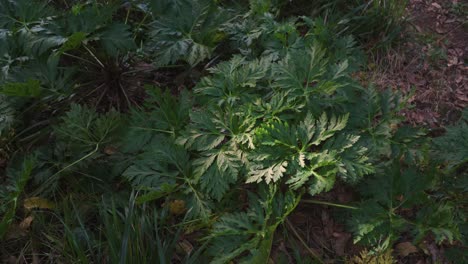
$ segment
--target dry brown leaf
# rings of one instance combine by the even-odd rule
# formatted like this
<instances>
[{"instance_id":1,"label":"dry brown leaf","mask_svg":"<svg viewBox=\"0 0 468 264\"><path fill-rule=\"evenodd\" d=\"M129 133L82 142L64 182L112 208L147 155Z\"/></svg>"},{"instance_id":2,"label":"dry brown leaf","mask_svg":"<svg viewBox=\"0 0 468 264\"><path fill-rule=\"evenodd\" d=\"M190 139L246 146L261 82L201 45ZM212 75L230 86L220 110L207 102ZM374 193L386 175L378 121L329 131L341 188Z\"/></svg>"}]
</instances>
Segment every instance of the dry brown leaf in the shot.
<instances>
[{"instance_id":1,"label":"dry brown leaf","mask_svg":"<svg viewBox=\"0 0 468 264\"><path fill-rule=\"evenodd\" d=\"M404 242L397 244L395 247L395 251L399 256L404 257L408 256L409 254L416 253L418 252L418 248L411 243L412 242Z\"/></svg>"},{"instance_id":2,"label":"dry brown leaf","mask_svg":"<svg viewBox=\"0 0 468 264\"><path fill-rule=\"evenodd\" d=\"M437 3L435 2L431 4L432 6L438 9L441 9L441 6Z\"/></svg>"},{"instance_id":3,"label":"dry brown leaf","mask_svg":"<svg viewBox=\"0 0 468 264\"><path fill-rule=\"evenodd\" d=\"M112 146L106 146L103 151L104 151L104 153L108 155L112 155L118 152L117 148L116 148Z\"/></svg>"},{"instance_id":4,"label":"dry brown leaf","mask_svg":"<svg viewBox=\"0 0 468 264\"><path fill-rule=\"evenodd\" d=\"M192 244L188 241L186 240L182 240L184 241L180 241L178 244L182 250L183 250L185 254L189 255L193 250L194 248Z\"/></svg>"},{"instance_id":5,"label":"dry brown leaf","mask_svg":"<svg viewBox=\"0 0 468 264\"><path fill-rule=\"evenodd\" d=\"M19 225L20 228L24 230L30 229L28 228L30 227L32 222L34 219L34 217L33 216L29 216L22 220L22 221Z\"/></svg>"},{"instance_id":6,"label":"dry brown leaf","mask_svg":"<svg viewBox=\"0 0 468 264\"><path fill-rule=\"evenodd\" d=\"M30 210L35 208L42 209L51 209L55 208L55 205L50 201L44 198L38 197L30 197L32 198L28 198L23 201L23 205L25 209Z\"/></svg>"},{"instance_id":7,"label":"dry brown leaf","mask_svg":"<svg viewBox=\"0 0 468 264\"><path fill-rule=\"evenodd\" d=\"M436 26L436 32L440 34L442 34L446 32L446 30L440 27Z\"/></svg>"}]
</instances>

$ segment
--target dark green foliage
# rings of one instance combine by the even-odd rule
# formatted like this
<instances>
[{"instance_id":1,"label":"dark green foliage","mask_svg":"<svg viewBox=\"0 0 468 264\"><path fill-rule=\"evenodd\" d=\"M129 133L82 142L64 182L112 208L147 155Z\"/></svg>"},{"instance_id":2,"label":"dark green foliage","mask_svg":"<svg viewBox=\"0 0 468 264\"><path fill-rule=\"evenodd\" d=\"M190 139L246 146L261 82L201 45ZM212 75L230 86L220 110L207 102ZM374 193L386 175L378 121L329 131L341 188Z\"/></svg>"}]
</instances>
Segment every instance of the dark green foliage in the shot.
<instances>
[{"instance_id":1,"label":"dark green foliage","mask_svg":"<svg viewBox=\"0 0 468 264\"><path fill-rule=\"evenodd\" d=\"M244 2L203 0L125 1L65 1L34 2L4 0L0 5L0 142L8 141L6 157L14 157L7 168L7 178L0 193L2 218L0 236L17 225L21 217L34 216L29 236L17 241L32 244L43 262L118 263L265 263L269 261L278 230L289 232L282 226L301 201L302 195L315 196L332 190L336 183L351 185L360 192L359 208L346 217L357 242L382 249L391 246L403 233L418 242L432 235L438 243L464 241L466 178L466 113L458 125L447 129L447 134L430 142L422 129L403 125L399 113L405 106L405 99L391 91L380 92L373 87L363 87L351 77L366 59L354 40L366 41L374 38L368 32L390 38L398 21L388 21L387 25L371 24L385 15L396 19L399 1L375 1L366 6L354 1L313 2L306 5L325 17L287 16L292 1L253 0L241 7ZM36 197L56 201L57 207L46 212L19 210L24 197ZM187 72L181 73L178 63L186 63ZM443 163L432 167L432 158ZM297 262L303 261L297 248ZM192 80L177 81L190 75ZM12 161L25 159L20 165Z\"/></svg>"},{"instance_id":2,"label":"dark green foliage","mask_svg":"<svg viewBox=\"0 0 468 264\"><path fill-rule=\"evenodd\" d=\"M20 202L20 198L23 194L25 188L27 184L31 177L32 170L33 170L35 165L35 161L33 157L26 157L22 163L20 163L20 168L15 169L11 166L7 172L8 180L0 187L0 199L5 202L0 207L0 211L3 215L0 222L0 239L4 239L3 238L14 219L16 211L19 206Z\"/></svg>"},{"instance_id":3,"label":"dark green foliage","mask_svg":"<svg viewBox=\"0 0 468 264\"><path fill-rule=\"evenodd\" d=\"M465 170L468 156L468 109L465 109L462 114L462 116L458 122L458 124L454 126L448 127L446 134L441 137L434 139L434 150L433 152L436 159L440 160L445 162L449 169L465 166Z\"/></svg>"},{"instance_id":4,"label":"dark green foliage","mask_svg":"<svg viewBox=\"0 0 468 264\"><path fill-rule=\"evenodd\" d=\"M56 126L54 130L60 141L65 142L74 147L88 150L108 144L114 140L112 137L121 125L121 119L119 114L115 111L110 111L104 115L100 115L94 110L84 106L73 104L70 109L62 119L62 121L59 126Z\"/></svg>"},{"instance_id":5,"label":"dark green foliage","mask_svg":"<svg viewBox=\"0 0 468 264\"><path fill-rule=\"evenodd\" d=\"M191 1L187 0L173 1L155 1L150 4L154 20L150 25L150 41L147 43L149 50L153 52L155 56L155 63L161 66L175 63L181 59L193 66L206 59L211 58L212 53L218 42L222 39L222 35L219 31L219 24L225 22L229 17L228 12L214 4L214 1L208 0L199 0Z\"/></svg>"},{"instance_id":6,"label":"dark green foliage","mask_svg":"<svg viewBox=\"0 0 468 264\"><path fill-rule=\"evenodd\" d=\"M362 185L360 189L363 200L359 205L359 210L353 211L351 218L348 222L355 235L355 242L361 242L367 245L379 246L383 250L392 245L402 232L412 230L416 243L420 242L428 233L432 233L439 244L445 241L452 242L460 236L457 224L454 218L454 207L443 201L439 201L428 193L436 187L436 181L434 171L418 171L414 168L403 169L396 162L390 169L378 172L375 176Z\"/></svg>"},{"instance_id":7,"label":"dark green foliage","mask_svg":"<svg viewBox=\"0 0 468 264\"><path fill-rule=\"evenodd\" d=\"M261 185L258 195L254 194L249 195L249 208L247 212L233 213L222 216L215 225L209 237L211 240L211 245L208 249L208 253L214 257L212 263L225 263L248 251L249 254L239 259L242 263L263 263L267 262L269 257L274 233L277 227L285 221L286 216L292 212L299 202L300 198L291 192L285 194L277 193L276 187L268 187Z\"/></svg>"},{"instance_id":8,"label":"dark green foliage","mask_svg":"<svg viewBox=\"0 0 468 264\"><path fill-rule=\"evenodd\" d=\"M158 88L148 86L146 89L149 97L144 104L144 112L140 109L132 109L130 116L130 120L126 135L123 140L123 150L127 152L138 152L145 148L146 145L153 141L156 132L160 132L174 139L180 134L189 120L189 112L192 105L190 95L185 89L181 92L178 98L174 97L167 91L164 92Z\"/></svg>"}]
</instances>

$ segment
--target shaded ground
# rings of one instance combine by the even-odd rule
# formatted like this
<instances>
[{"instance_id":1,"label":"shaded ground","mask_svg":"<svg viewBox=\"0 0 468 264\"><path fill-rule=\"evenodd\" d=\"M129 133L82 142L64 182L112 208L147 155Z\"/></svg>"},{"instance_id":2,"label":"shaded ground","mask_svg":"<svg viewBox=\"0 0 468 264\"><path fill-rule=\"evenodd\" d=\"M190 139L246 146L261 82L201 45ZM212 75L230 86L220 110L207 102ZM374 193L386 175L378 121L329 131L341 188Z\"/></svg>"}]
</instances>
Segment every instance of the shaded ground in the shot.
<instances>
[{"instance_id":1,"label":"shaded ground","mask_svg":"<svg viewBox=\"0 0 468 264\"><path fill-rule=\"evenodd\" d=\"M436 1L410 0L408 11L410 22L408 30L405 34L402 44L384 56L376 56L375 63L370 65L371 81L382 88L390 87L394 90L399 90L410 97L411 109L404 112L405 116L410 123L434 127L442 126L454 122L460 115L461 110L468 104L468 4L459 0L440 0Z\"/></svg>"}]
</instances>

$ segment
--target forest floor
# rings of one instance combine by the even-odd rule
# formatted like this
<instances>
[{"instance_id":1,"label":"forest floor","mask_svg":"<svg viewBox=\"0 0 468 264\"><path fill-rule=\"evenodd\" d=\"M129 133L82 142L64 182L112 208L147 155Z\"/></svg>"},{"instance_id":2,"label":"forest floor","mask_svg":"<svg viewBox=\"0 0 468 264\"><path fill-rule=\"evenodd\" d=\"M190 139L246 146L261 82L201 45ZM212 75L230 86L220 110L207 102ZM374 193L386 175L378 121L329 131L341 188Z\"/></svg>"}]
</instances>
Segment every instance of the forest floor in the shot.
<instances>
[{"instance_id":1,"label":"forest floor","mask_svg":"<svg viewBox=\"0 0 468 264\"><path fill-rule=\"evenodd\" d=\"M410 108L401 113L408 123L426 127L438 135L444 126L452 124L459 119L462 111L468 103L468 6L457 0L441 0L435 1L411 0L407 9L409 17L409 24L399 44L384 54L378 54L371 56L367 71L360 72L357 77L364 83L373 83L383 90L390 89L401 92L409 98ZM352 235L346 231L338 217L332 215L333 210L328 205L304 204L290 218L290 227L297 234L298 244L303 246L304 254L314 254L321 259L332 259L337 256L348 256L357 254L363 249L352 244ZM446 245L439 246L429 237L420 245L412 245L411 240L402 237L394 249L400 263L444 263L443 252ZM356 199L353 189L337 185L332 191L323 195L317 199L340 204L346 204ZM280 240L278 252L287 252L281 248L282 244Z\"/></svg>"},{"instance_id":2,"label":"forest floor","mask_svg":"<svg viewBox=\"0 0 468 264\"><path fill-rule=\"evenodd\" d=\"M382 88L390 87L395 90L399 90L410 97L410 101L412 108L404 113L410 123L432 127L437 127L449 124L458 119L461 111L468 104L468 7L459 0L445 0L433 1L411 0L408 8L409 20L409 28L399 45L384 56L376 56L374 65L370 63L370 67L375 66L376 70L370 69L371 81Z\"/></svg>"}]
</instances>

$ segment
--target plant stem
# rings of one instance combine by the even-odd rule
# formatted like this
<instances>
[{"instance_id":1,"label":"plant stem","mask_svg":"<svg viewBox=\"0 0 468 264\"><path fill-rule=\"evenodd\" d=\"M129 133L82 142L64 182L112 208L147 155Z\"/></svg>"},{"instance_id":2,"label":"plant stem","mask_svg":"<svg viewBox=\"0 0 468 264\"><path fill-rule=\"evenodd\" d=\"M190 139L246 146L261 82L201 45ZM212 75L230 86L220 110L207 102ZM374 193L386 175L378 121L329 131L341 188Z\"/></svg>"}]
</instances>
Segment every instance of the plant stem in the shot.
<instances>
[{"instance_id":1,"label":"plant stem","mask_svg":"<svg viewBox=\"0 0 468 264\"><path fill-rule=\"evenodd\" d=\"M349 209L356 210L360 209L357 207L345 205L333 203L323 201L315 200L302 200L302 202L313 204L325 205L337 207Z\"/></svg>"}]
</instances>

